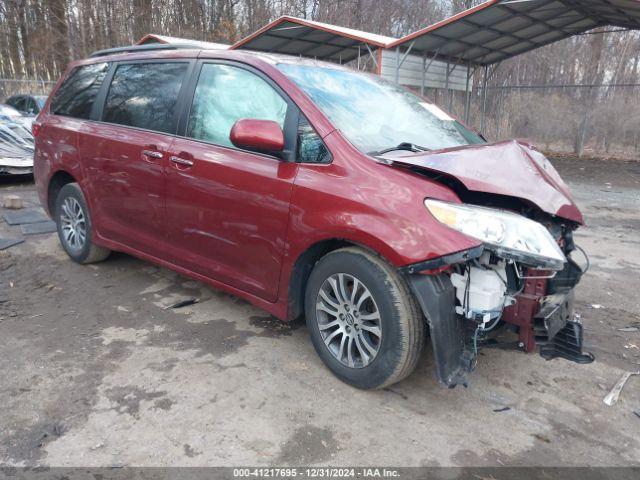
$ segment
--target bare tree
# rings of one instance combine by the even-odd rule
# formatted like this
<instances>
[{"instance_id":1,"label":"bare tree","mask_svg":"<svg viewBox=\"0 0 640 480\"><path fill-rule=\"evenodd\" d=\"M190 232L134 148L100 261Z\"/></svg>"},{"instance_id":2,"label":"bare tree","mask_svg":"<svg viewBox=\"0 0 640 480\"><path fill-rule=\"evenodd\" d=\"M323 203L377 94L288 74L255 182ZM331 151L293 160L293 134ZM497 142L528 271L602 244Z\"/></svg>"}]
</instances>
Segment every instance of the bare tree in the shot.
<instances>
[{"instance_id":1,"label":"bare tree","mask_svg":"<svg viewBox=\"0 0 640 480\"><path fill-rule=\"evenodd\" d=\"M397 37L410 33L451 15L479 4L481 0L1 0L0 8L0 76L4 78L32 78L56 80L70 60L85 57L95 50L133 43L149 32L195 39L232 43L282 15L290 15ZM623 88L563 89L489 91L487 134L493 137L517 135L532 136L552 148L558 146L581 153L592 147L614 152L621 148L637 149L640 142L640 120L634 108L640 89ZM582 34L505 61L491 81L494 86L516 84L537 84L541 85L616 82L632 84L640 82L640 35L636 32L619 32L600 35ZM436 99L445 98L440 92L432 91ZM461 100L453 104L459 113ZM475 101L473 107L477 111L479 102Z\"/></svg>"},{"instance_id":2,"label":"bare tree","mask_svg":"<svg viewBox=\"0 0 640 480\"><path fill-rule=\"evenodd\" d=\"M149 33L152 25L153 25L152 12L152 0L133 0L133 34L134 38L140 38Z\"/></svg>"}]
</instances>

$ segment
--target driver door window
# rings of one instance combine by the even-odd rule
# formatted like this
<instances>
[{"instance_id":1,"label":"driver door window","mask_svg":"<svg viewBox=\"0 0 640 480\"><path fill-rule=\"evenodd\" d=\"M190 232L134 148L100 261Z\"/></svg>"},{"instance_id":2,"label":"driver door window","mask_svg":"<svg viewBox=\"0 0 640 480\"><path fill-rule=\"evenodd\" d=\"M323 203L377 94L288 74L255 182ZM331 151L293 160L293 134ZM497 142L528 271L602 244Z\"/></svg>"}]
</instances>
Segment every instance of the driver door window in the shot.
<instances>
[{"instance_id":1,"label":"driver door window","mask_svg":"<svg viewBox=\"0 0 640 480\"><path fill-rule=\"evenodd\" d=\"M223 146L233 147L229 135L232 127L237 120L246 118L276 121L283 129L287 110L287 103L274 88L258 75L239 67L220 64L204 64L200 73L190 112L186 136Z\"/></svg>"}]
</instances>

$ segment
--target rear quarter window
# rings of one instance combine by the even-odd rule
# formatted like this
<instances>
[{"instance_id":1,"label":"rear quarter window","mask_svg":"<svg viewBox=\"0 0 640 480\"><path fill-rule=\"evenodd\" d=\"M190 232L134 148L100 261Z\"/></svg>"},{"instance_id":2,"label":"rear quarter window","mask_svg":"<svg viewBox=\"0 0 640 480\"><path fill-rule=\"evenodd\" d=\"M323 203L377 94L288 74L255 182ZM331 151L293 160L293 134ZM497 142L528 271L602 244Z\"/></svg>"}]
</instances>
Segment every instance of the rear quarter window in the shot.
<instances>
[{"instance_id":1,"label":"rear quarter window","mask_svg":"<svg viewBox=\"0 0 640 480\"><path fill-rule=\"evenodd\" d=\"M89 119L95 98L108 70L109 63L99 63L90 65L80 66L73 70L55 94L51 103L51 110L52 114L67 116L84 119Z\"/></svg>"}]
</instances>

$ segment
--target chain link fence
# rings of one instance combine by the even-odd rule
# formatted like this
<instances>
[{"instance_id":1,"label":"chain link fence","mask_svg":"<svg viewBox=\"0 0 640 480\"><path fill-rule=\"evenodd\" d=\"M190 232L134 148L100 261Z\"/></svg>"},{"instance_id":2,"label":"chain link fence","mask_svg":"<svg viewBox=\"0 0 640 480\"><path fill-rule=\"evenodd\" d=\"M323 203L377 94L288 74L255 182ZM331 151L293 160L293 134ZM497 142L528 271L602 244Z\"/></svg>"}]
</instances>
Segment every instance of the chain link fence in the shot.
<instances>
[{"instance_id":1,"label":"chain link fence","mask_svg":"<svg viewBox=\"0 0 640 480\"><path fill-rule=\"evenodd\" d=\"M480 87L470 93L469 125L481 131L490 142L511 138L528 138L543 150L564 153L576 153L580 151L586 156L639 159L640 153L640 84L614 84L610 85L537 85L491 86L487 88L484 127L482 120L483 93ZM464 119L465 93L431 89L425 94L443 108L452 112L459 118Z\"/></svg>"}]
</instances>

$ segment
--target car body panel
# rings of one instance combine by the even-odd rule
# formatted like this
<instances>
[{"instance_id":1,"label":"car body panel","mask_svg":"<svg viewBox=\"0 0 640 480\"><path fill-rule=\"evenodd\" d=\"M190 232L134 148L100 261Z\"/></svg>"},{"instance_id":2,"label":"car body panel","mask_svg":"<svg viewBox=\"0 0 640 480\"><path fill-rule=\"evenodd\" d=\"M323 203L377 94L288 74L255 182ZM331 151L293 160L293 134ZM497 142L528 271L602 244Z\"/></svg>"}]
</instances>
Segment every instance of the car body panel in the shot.
<instances>
[{"instance_id":1,"label":"car body panel","mask_svg":"<svg viewBox=\"0 0 640 480\"><path fill-rule=\"evenodd\" d=\"M173 138L164 134L112 124L85 121L78 137L78 149L85 176L91 179L84 188L92 199L101 199L92 206L94 225L99 235L141 249L149 248L151 254L161 254L166 248L165 171L168 150Z\"/></svg>"},{"instance_id":2,"label":"car body panel","mask_svg":"<svg viewBox=\"0 0 640 480\"><path fill-rule=\"evenodd\" d=\"M568 188L555 169L543 154L524 141L510 140L491 144L468 146L411 155L395 155L385 157L396 163L421 168L436 173L442 173L453 177L463 183L471 191L497 194L520 198L530 202L549 214L562 217L583 224L583 218L574 201Z\"/></svg>"},{"instance_id":3,"label":"car body panel","mask_svg":"<svg viewBox=\"0 0 640 480\"><path fill-rule=\"evenodd\" d=\"M175 262L198 273L218 280L271 301L277 301L278 281L285 246L291 191L298 164L279 160L270 156L210 144L186 138L177 138L169 155L194 163L190 166L170 161L166 176L167 232L170 237Z\"/></svg>"},{"instance_id":4,"label":"car body panel","mask_svg":"<svg viewBox=\"0 0 640 480\"><path fill-rule=\"evenodd\" d=\"M344 238L369 246L394 264L400 266L462 250L478 245L476 241L433 220L423 203L425 198L432 197L459 203L457 196L448 188L436 182L418 175L396 170L377 163L359 152L336 131L323 139L337 159L329 165L301 164L296 180L291 209L291 227L289 238L290 243L311 244L324 238Z\"/></svg>"},{"instance_id":5,"label":"car body panel","mask_svg":"<svg viewBox=\"0 0 640 480\"><path fill-rule=\"evenodd\" d=\"M53 115L43 115L41 112L41 116L46 117L46 121L40 125L40 133L35 139L34 164L34 175L36 187L40 201L49 214L53 216L53 212L49 210L48 193L48 187L51 179L56 172L63 171L75 178L83 189L87 187L78 149L78 134L85 124L83 120ZM92 199L88 197L89 207L92 208Z\"/></svg>"}]
</instances>

